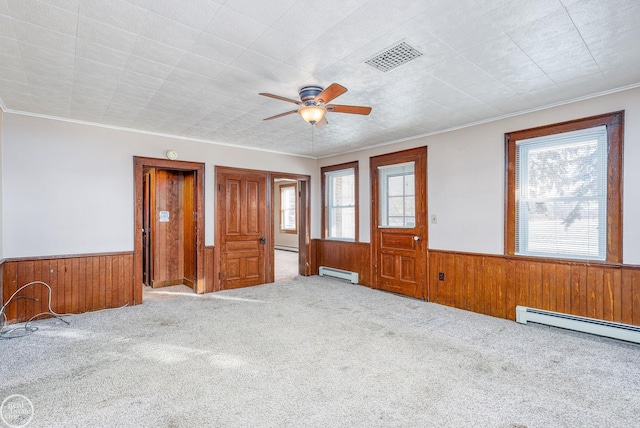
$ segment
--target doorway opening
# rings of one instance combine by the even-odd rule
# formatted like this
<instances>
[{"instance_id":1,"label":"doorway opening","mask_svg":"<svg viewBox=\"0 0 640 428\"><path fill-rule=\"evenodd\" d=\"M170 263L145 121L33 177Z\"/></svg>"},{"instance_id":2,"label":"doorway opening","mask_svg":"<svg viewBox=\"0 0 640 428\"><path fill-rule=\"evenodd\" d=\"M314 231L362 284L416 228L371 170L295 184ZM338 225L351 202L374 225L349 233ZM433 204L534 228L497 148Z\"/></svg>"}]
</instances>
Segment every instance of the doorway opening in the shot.
<instances>
[{"instance_id":1,"label":"doorway opening","mask_svg":"<svg viewBox=\"0 0 640 428\"><path fill-rule=\"evenodd\" d=\"M286 281L294 278L299 275L308 277L311 273L310 256L310 217L309 184L310 177L305 175L275 173L270 173L271 197L271 213L273 237L272 250L271 282Z\"/></svg>"},{"instance_id":2,"label":"doorway opening","mask_svg":"<svg viewBox=\"0 0 640 428\"><path fill-rule=\"evenodd\" d=\"M286 268L286 278L292 278L298 275L309 276L311 269L310 261L309 198L309 176L216 166L216 252L218 256L218 285L215 289L220 290L257 285L276 281L276 268L282 268L284 263L294 269ZM278 240L279 249L276 251L276 235L287 235L287 241ZM275 199L284 199L283 204ZM279 272L278 280L282 279Z\"/></svg>"},{"instance_id":3,"label":"doorway opening","mask_svg":"<svg viewBox=\"0 0 640 428\"><path fill-rule=\"evenodd\" d=\"M298 184L297 180L286 178L281 178L273 177L273 202L272 206L274 255L274 282L290 280L298 276L299 254L299 232L298 219L299 215Z\"/></svg>"},{"instance_id":4,"label":"doorway opening","mask_svg":"<svg viewBox=\"0 0 640 428\"><path fill-rule=\"evenodd\" d=\"M197 293L205 292L204 275L204 230L203 211L204 187L203 182L204 164L197 163L148 158L134 157L135 210L134 259L135 302L141 302L143 285L155 288L179 285L187 286Z\"/></svg>"},{"instance_id":5,"label":"doorway opening","mask_svg":"<svg viewBox=\"0 0 640 428\"><path fill-rule=\"evenodd\" d=\"M146 167L143 172L143 285L154 288L181 285L194 289L196 281L195 234L194 213L196 212L194 204L195 184L195 172Z\"/></svg>"}]
</instances>

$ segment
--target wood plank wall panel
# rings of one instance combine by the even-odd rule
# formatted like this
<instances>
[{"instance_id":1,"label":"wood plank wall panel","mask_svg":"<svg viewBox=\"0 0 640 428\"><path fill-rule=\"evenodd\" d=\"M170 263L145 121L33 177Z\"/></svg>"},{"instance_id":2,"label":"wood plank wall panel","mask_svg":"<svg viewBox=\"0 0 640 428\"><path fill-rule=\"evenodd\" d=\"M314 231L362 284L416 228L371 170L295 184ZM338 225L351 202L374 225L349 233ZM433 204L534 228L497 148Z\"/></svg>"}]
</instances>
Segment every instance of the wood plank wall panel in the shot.
<instances>
[{"instance_id":1,"label":"wood plank wall panel","mask_svg":"<svg viewBox=\"0 0 640 428\"><path fill-rule=\"evenodd\" d=\"M359 273L359 283L371 287L372 283L370 268L371 264L371 252L369 243L361 243L330 240L317 240L316 245L316 260L317 266L325 266Z\"/></svg>"},{"instance_id":2,"label":"wood plank wall panel","mask_svg":"<svg viewBox=\"0 0 640 428\"><path fill-rule=\"evenodd\" d=\"M217 284L216 259L215 250L214 246L205 246L204 254L205 264L204 270L205 280L205 293L213 292L218 291Z\"/></svg>"},{"instance_id":3,"label":"wood plank wall panel","mask_svg":"<svg viewBox=\"0 0 640 428\"><path fill-rule=\"evenodd\" d=\"M515 307L519 305L640 326L640 266L546 260L542 261L510 257L431 250L429 254L429 301L489 315L515 320ZM439 280L439 272L446 274L443 282Z\"/></svg>"},{"instance_id":4,"label":"wood plank wall panel","mask_svg":"<svg viewBox=\"0 0 640 428\"><path fill-rule=\"evenodd\" d=\"M0 305L4 304L4 277L5 263L3 258L1 261L0 259L0 297L2 301Z\"/></svg>"},{"instance_id":5,"label":"wood plank wall panel","mask_svg":"<svg viewBox=\"0 0 640 428\"><path fill-rule=\"evenodd\" d=\"M1 299L0 306L4 303L5 299L4 298L4 283L5 267L5 263L3 258L1 261L0 259L0 301Z\"/></svg>"},{"instance_id":6,"label":"wood plank wall panel","mask_svg":"<svg viewBox=\"0 0 640 428\"><path fill-rule=\"evenodd\" d=\"M3 266L3 304L8 300L11 295L17 289L15 285L17 283L15 278L17 273L17 265L14 263L9 263L5 262ZM17 314L18 312L18 305L13 304L6 307L5 314L8 320L14 320L18 318Z\"/></svg>"},{"instance_id":7,"label":"wood plank wall panel","mask_svg":"<svg viewBox=\"0 0 640 428\"><path fill-rule=\"evenodd\" d=\"M308 249L309 253L308 257L309 259L310 271L310 275L318 275L319 271L318 258L318 249L320 245L320 239L311 239L310 244Z\"/></svg>"},{"instance_id":8,"label":"wood plank wall panel","mask_svg":"<svg viewBox=\"0 0 640 428\"><path fill-rule=\"evenodd\" d=\"M637 292L640 288L640 272L634 272L633 277L633 285L634 283L633 289L637 291L633 294L633 315L636 319L640 318L640 292Z\"/></svg>"},{"instance_id":9,"label":"wood plank wall panel","mask_svg":"<svg viewBox=\"0 0 640 428\"><path fill-rule=\"evenodd\" d=\"M506 305L508 290L506 276L509 266L503 263L498 259L491 258L485 261L484 278L485 294L488 298L488 313L493 316L507 318L508 309Z\"/></svg>"},{"instance_id":10,"label":"wood plank wall panel","mask_svg":"<svg viewBox=\"0 0 640 428\"><path fill-rule=\"evenodd\" d=\"M43 281L52 287L51 308L58 313L78 313L141 303L141 299L134 299L133 268L133 253L115 253L83 256L6 260L2 267L2 295L4 303L20 287L32 281ZM6 308L7 319L12 322L25 321L37 314L47 310L48 291L44 285L35 285L26 288L19 294L28 298L15 300Z\"/></svg>"}]
</instances>

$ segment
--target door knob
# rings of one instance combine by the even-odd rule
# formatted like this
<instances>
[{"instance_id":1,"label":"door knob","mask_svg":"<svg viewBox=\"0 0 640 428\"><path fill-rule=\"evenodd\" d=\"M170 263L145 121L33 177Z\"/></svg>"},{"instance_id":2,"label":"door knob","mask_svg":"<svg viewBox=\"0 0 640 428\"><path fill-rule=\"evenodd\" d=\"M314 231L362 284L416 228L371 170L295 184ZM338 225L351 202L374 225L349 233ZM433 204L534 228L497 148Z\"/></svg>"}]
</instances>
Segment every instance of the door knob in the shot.
<instances>
[{"instance_id":1,"label":"door knob","mask_svg":"<svg viewBox=\"0 0 640 428\"><path fill-rule=\"evenodd\" d=\"M416 234L413 238L415 242L416 241L417 242L421 240L422 239L418 236Z\"/></svg>"},{"instance_id":2,"label":"door knob","mask_svg":"<svg viewBox=\"0 0 640 428\"><path fill-rule=\"evenodd\" d=\"M266 241L265 237L261 237L259 241L261 242L259 243L264 245L266 242Z\"/></svg>"}]
</instances>

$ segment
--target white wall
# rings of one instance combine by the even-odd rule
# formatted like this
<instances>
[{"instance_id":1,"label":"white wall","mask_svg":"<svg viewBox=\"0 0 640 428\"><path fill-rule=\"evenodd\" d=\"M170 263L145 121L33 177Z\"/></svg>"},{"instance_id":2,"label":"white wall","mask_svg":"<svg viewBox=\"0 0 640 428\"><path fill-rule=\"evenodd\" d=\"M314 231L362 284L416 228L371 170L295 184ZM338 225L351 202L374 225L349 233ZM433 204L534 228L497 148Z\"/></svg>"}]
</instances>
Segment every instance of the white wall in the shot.
<instances>
[{"instance_id":1,"label":"white wall","mask_svg":"<svg viewBox=\"0 0 640 428\"><path fill-rule=\"evenodd\" d=\"M4 209L4 257L9 258L133 250L134 201L133 188L133 156L164 158L167 149L177 150L180 160L205 163L205 245L214 245L214 165L218 165L257 169L268 169L273 171L309 175L315 180L317 162L313 159L178 139L9 113L4 113L3 165L2 176L4 187L2 198Z\"/></svg>"},{"instance_id":2,"label":"white wall","mask_svg":"<svg viewBox=\"0 0 640 428\"><path fill-rule=\"evenodd\" d=\"M1 150L1 197L0 232L3 244L0 256L7 258L133 250L133 156L162 157L168 148L178 151L179 159L205 163L205 244L214 245L214 165L263 169L311 176L311 237L320 238L320 167L359 159L360 207L360 242L370 242L370 201L369 156L428 145L428 211L438 216L438 224L429 224L429 248L495 254L503 254L504 204L504 133L619 110L625 110L623 247L625 264L640 264L640 189L640 88L626 91L471 127L317 161L311 159L158 136L8 113L3 114Z\"/></svg>"},{"instance_id":3,"label":"white wall","mask_svg":"<svg viewBox=\"0 0 640 428\"><path fill-rule=\"evenodd\" d=\"M623 253L624 263L640 265L640 88L626 91L457 130L367 150L319 160L319 167L358 160L360 169L360 241L370 242L370 198L369 157L381 154L422 146L428 146L428 213L437 215L438 224L429 224L429 248L435 249L496 254L503 254L504 236L504 179L505 171L504 148L504 133L621 110L625 110L624 172ZM320 186L316 179L313 189L316 206L320 206ZM321 221L316 215L315 222Z\"/></svg>"}]
</instances>

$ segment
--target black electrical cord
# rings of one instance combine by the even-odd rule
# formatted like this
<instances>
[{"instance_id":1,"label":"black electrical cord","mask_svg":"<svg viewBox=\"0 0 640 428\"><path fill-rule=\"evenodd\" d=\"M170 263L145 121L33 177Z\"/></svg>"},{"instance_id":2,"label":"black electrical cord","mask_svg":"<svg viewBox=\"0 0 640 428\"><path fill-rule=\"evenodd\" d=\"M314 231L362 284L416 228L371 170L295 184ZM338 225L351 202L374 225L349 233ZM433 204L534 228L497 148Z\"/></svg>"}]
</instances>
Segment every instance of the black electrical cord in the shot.
<instances>
[{"instance_id":1,"label":"black electrical cord","mask_svg":"<svg viewBox=\"0 0 640 428\"><path fill-rule=\"evenodd\" d=\"M45 315L52 316L64 322L69 326L69 322L62 318L68 314L58 314L51 308L52 290L49 284L41 281L33 281L22 286L15 291L3 305L0 309L0 313L1 317L0 322L0 339L9 339L23 337L36 331L39 328L28 325L33 321ZM36 285L39 284L46 286L48 290L48 296L47 311L32 316L24 325L12 328L6 328L7 323L6 308L15 298L16 300L22 298L38 301L38 299L22 296L17 296L21 291L30 286ZM15 334L19 331L25 331L20 334Z\"/></svg>"},{"instance_id":2,"label":"black electrical cord","mask_svg":"<svg viewBox=\"0 0 640 428\"><path fill-rule=\"evenodd\" d=\"M10 339L23 337L32 333L39 329L29 324L43 316L51 316L62 321L68 325L71 325L68 321L62 318L73 314L59 314L54 311L51 306L52 296L52 290L50 285L41 281L33 281L22 286L15 291L3 305L0 309L0 339ZM21 291L28 287L38 284L44 285L48 290L48 294L47 311L32 316L27 322L20 326L12 328L7 328L8 320L6 314L6 307L15 299L28 299L38 301L38 299L24 296L17 296ZM129 302L117 308L108 308L102 310L119 309L128 306ZM18 335L19 330L23 332Z\"/></svg>"}]
</instances>

